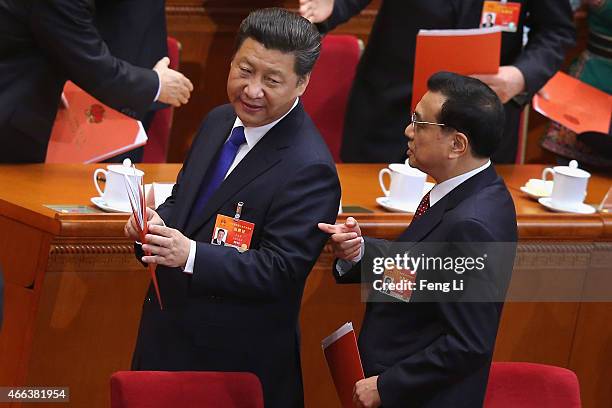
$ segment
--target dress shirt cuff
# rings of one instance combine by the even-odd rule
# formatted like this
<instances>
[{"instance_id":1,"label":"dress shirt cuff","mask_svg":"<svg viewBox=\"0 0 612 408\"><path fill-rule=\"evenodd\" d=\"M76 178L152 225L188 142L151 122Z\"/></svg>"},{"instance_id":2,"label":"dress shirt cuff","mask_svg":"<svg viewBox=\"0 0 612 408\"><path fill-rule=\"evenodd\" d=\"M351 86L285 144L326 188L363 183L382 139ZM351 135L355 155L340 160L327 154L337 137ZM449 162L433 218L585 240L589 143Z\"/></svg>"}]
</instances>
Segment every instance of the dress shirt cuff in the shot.
<instances>
[{"instance_id":1,"label":"dress shirt cuff","mask_svg":"<svg viewBox=\"0 0 612 408\"><path fill-rule=\"evenodd\" d=\"M183 272L189 274L193 274L193 270L195 261L196 251L196 243L194 240L190 240L190 248L188 258L185 267L183 268Z\"/></svg>"},{"instance_id":2,"label":"dress shirt cuff","mask_svg":"<svg viewBox=\"0 0 612 408\"><path fill-rule=\"evenodd\" d=\"M339 259L336 263L336 270L340 277L347 273L350 269L362 259L364 252L364 246L365 246L363 238L362 238L360 251L358 255L354 259L350 260Z\"/></svg>"},{"instance_id":3,"label":"dress shirt cuff","mask_svg":"<svg viewBox=\"0 0 612 408\"><path fill-rule=\"evenodd\" d=\"M158 81L158 89L155 97L153 102L157 102L160 95L161 89L161 78L158 72L154 70L154 71L157 75Z\"/></svg>"}]
</instances>

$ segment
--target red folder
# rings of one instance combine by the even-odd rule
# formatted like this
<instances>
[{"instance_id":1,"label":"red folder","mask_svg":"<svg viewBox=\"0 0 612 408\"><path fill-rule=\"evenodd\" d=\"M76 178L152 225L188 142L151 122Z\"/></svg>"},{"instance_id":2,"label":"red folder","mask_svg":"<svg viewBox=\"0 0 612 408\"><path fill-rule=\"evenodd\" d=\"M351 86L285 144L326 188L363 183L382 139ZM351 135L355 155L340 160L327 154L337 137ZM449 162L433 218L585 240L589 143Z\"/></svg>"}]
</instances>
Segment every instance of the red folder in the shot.
<instances>
[{"instance_id":1,"label":"red folder","mask_svg":"<svg viewBox=\"0 0 612 408\"><path fill-rule=\"evenodd\" d=\"M322 345L326 360L338 395L342 405L345 408L353 408L353 391L355 383L364 378L364 374L357 344L355 333L353 329L352 323L346 323L333 333L322 341Z\"/></svg>"},{"instance_id":2,"label":"red folder","mask_svg":"<svg viewBox=\"0 0 612 408\"><path fill-rule=\"evenodd\" d=\"M103 104L71 82L67 82L64 89L64 93L67 106L59 109L52 131L47 152L46 163L95 163L144 145L148 139L139 121L122 114Z\"/></svg>"},{"instance_id":3,"label":"red folder","mask_svg":"<svg viewBox=\"0 0 612 408\"><path fill-rule=\"evenodd\" d=\"M545 116L559 123L577 133L581 133L589 131L608 134L612 112L612 96L577 79L559 71L533 98L533 105L535 110Z\"/></svg>"},{"instance_id":4,"label":"red folder","mask_svg":"<svg viewBox=\"0 0 612 408\"><path fill-rule=\"evenodd\" d=\"M413 90L411 108L413 110L422 97L427 91L427 81L432 74L441 71L448 71L464 75L479 74L496 74L499 69L501 46L501 32L499 27L491 28L447 30L420 30L417 36L413 82Z\"/></svg>"}]
</instances>

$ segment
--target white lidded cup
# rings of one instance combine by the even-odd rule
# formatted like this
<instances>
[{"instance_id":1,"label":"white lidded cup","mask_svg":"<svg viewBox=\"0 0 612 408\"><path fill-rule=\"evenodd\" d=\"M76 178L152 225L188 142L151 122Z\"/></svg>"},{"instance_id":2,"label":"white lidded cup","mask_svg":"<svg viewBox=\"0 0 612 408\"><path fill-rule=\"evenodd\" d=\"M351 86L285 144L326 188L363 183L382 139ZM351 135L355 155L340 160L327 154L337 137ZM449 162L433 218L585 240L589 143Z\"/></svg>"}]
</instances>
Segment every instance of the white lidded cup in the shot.
<instances>
[{"instance_id":1,"label":"white lidded cup","mask_svg":"<svg viewBox=\"0 0 612 408\"><path fill-rule=\"evenodd\" d=\"M381 169L379 173L379 183L383 192L388 199L391 205L402 208L416 207L421 200L427 175L423 172L406 164L394 163L385 168ZM385 174L389 175L391 180L389 188L386 187L384 179Z\"/></svg>"},{"instance_id":2,"label":"white lidded cup","mask_svg":"<svg viewBox=\"0 0 612 408\"><path fill-rule=\"evenodd\" d=\"M145 172L130 166L129 160L125 160L124 164L108 165L106 170L101 168L96 169L93 174L93 178L94 184L100 196L109 207L127 212L131 212L130 203L126 187L126 178L136 191L139 185ZM106 179L104 190L100 188L97 178L99 174L104 174Z\"/></svg>"},{"instance_id":3,"label":"white lidded cup","mask_svg":"<svg viewBox=\"0 0 612 408\"><path fill-rule=\"evenodd\" d=\"M589 172L578 168L578 163L573 159L568 166L556 166L552 168L545 168L542 173L542 179L546 180L548 175L553 175L553 186L551 198L551 204L562 209L565 208L570 209L575 208L583 203L587 193L588 180L591 176Z\"/></svg>"}]
</instances>

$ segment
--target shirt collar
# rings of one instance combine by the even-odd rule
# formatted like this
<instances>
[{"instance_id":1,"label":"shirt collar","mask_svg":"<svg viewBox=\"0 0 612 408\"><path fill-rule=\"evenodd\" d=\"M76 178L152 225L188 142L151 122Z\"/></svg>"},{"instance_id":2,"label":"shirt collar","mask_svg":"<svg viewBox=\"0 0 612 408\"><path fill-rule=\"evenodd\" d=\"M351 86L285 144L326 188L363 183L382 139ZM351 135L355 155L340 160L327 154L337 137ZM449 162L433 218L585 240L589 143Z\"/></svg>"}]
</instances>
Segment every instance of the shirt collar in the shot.
<instances>
[{"instance_id":1,"label":"shirt collar","mask_svg":"<svg viewBox=\"0 0 612 408\"><path fill-rule=\"evenodd\" d=\"M245 135L246 142L249 148L253 148L267 133L267 132L279 122L293 110L297 105L299 101L299 96L294 102L292 106L283 116L276 120L268 124L262 126L256 127L244 127L243 123L239 117L237 117L233 126L231 130L239 126L243 126Z\"/></svg>"},{"instance_id":2,"label":"shirt collar","mask_svg":"<svg viewBox=\"0 0 612 408\"><path fill-rule=\"evenodd\" d=\"M434 186L430 193L430 206L434 205L454 189L467 180L477 174L489 167L491 165L491 161L489 160L485 164L477 168L470 171L454 177L445 181Z\"/></svg>"}]
</instances>

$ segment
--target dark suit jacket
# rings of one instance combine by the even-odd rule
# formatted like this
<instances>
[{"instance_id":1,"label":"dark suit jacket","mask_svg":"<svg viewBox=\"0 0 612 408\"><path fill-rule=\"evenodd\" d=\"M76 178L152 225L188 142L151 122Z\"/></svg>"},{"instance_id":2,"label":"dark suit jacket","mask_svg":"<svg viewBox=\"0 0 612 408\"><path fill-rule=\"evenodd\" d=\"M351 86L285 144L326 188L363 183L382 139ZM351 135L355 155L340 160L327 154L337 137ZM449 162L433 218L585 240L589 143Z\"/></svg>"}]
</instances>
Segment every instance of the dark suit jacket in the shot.
<instances>
[{"instance_id":1,"label":"dark suit jacket","mask_svg":"<svg viewBox=\"0 0 612 408\"><path fill-rule=\"evenodd\" d=\"M484 0L430 0L424 1L384 0L381 4L364 53L359 64L347 108L341 157L346 162L392 162L403 161L406 149L403 131L409 122L416 37L419 29L454 29L479 27ZM519 30L515 33L503 33L501 65L516 65L525 77L527 93L530 95L539 90L560 67L567 49L574 42L574 30L569 2L553 0L517 0L522 3ZM493 159L497 162L514 162L521 106L531 98L526 97L520 103L512 102L506 104L506 129L503 142ZM335 0L332 17L320 28L328 30L356 15L369 4L371 0ZM530 27L529 42L526 48L522 48L523 29L526 24Z\"/></svg>"},{"instance_id":2,"label":"dark suit jacket","mask_svg":"<svg viewBox=\"0 0 612 408\"><path fill-rule=\"evenodd\" d=\"M158 267L157 272L164 310L160 311L152 291L145 301L133 364L135 370L190 370L251 371L259 377L263 385L266 407L299 407L304 405L300 365L298 315L305 281L328 237L317 229L317 222L335 222L340 196L340 188L334 163L324 142L300 103L265 135L230 174L210 199L201 215L189 216L207 168L229 135L236 116L230 104L212 110L204 121L185 161L172 195L157 211L167 224L198 242L193 276L176 269ZM233 216L238 202L243 202L241 219L255 224L250 250L240 254L234 247L210 245L217 214Z\"/></svg>"},{"instance_id":3,"label":"dark suit jacket","mask_svg":"<svg viewBox=\"0 0 612 408\"><path fill-rule=\"evenodd\" d=\"M373 292L367 305L359 340L359 346L366 376L379 375L378 388L384 408L405 407L482 407L502 305L499 298L503 299L511 273L514 245L517 240L516 216L513 201L503 182L497 175L492 166L471 178L445 196L418 219L398 238L399 242L419 243L482 243L501 242L510 243L508 260L495 278L484 276L491 286L479 286L479 290L497 293L480 293L486 298L498 298L490 302L458 302L459 298L450 298L435 302L415 291L410 302L383 302L380 294ZM363 260L341 277L334 271L339 282L359 282L362 263L383 253L387 242L368 238L365 242L365 254Z\"/></svg>"},{"instance_id":4,"label":"dark suit jacket","mask_svg":"<svg viewBox=\"0 0 612 408\"><path fill-rule=\"evenodd\" d=\"M138 67L152 69L159 60L168 55L165 7L165 0L96 0L95 24L100 34L113 56ZM155 111L169 106L161 103L153 103L147 113L138 117L142 121L144 127L147 131Z\"/></svg>"},{"instance_id":5,"label":"dark suit jacket","mask_svg":"<svg viewBox=\"0 0 612 408\"><path fill-rule=\"evenodd\" d=\"M96 0L95 25L108 47L113 56L128 62L133 65L150 69L162 58L168 55L167 46L167 37L165 7L165 0Z\"/></svg>"},{"instance_id":6,"label":"dark suit jacket","mask_svg":"<svg viewBox=\"0 0 612 408\"><path fill-rule=\"evenodd\" d=\"M158 90L159 80L153 70L135 67L112 56L94 25L95 8L93 0L0 0L0 107L0 162L43 162L45 157L48 141L65 81L69 79L104 103L132 117L142 116L150 106Z\"/></svg>"}]
</instances>

